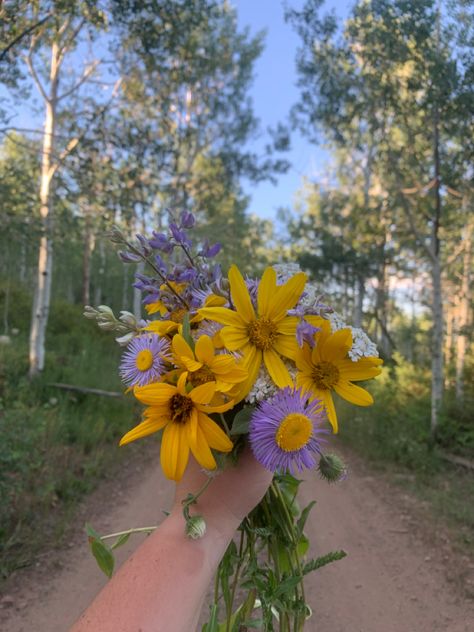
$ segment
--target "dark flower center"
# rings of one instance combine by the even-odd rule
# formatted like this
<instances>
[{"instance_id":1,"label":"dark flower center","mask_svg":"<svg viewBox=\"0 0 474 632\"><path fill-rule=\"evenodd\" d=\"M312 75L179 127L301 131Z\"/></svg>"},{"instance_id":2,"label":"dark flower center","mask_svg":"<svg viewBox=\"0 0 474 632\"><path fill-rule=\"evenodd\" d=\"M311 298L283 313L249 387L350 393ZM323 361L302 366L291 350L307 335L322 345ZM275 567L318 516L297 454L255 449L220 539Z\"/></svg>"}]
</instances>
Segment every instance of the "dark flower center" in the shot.
<instances>
[{"instance_id":1,"label":"dark flower center","mask_svg":"<svg viewBox=\"0 0 474 632\"><path fill-rule=\"evenodd\" d=\"M324 390L332 389L338 382L340 377L340 373L338 367L329 362L323 361L313 365L312 378L317 388Z\"/></svg>"},{"instance_id":2,"label":"dark flower center","mask_svg":"<svg viewBox=\"0 0 474 632\"><path fill-rule=\"evenodd\" d=\"M177 423L186 423L189 419L194 406L193 401L188 397L177 393L172 396L169 402L169 406L171 417L171 421Z\"/></svg>"},{"instance_id":3,"label":"dark flower center","mask_svg":"<svg viewBox=\"0 0 474 632\"><path fill-rule=\"evenodd\" d=\"M193 386L198 386L215 380L216 379L213 373L209 367L204 364L201 368L194 372L190 376L190 380Z\"/></svg>"}]
</instances>

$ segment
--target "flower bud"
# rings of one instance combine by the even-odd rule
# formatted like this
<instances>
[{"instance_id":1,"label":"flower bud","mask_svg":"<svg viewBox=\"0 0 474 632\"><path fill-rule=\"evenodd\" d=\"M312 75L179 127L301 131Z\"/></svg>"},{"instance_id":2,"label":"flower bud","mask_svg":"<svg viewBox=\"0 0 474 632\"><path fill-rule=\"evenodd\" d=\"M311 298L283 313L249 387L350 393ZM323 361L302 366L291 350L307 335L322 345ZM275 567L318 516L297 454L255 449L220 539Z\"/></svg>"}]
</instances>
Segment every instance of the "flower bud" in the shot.
<instances>
[{"instance_id":1,"label":"flower bud","mask_svg":"<svg viewBox=\"0 0 474 632\"><path fill-rule=\"evenodd\" d=\"M329 482L337 482L345 478L347 471L345 464L336 454L328 454L323 456L322 454L319 462L318 469L322 478Z\"/></svg>"},{"instance_id":2,"label":"flower bud","mask_svg":"<svg viewBox=\"0 0 474 632\"><path fill-rule=\"evenodd\" d=\"M199 539L203 537L206 531L206 524L204 518L199 515L189 517L186 521L185 532L187 536L192 539Z\"/></svg>"},{"instance_id":3,"label":"flower bud","mask_svg":"<svg viewBox=\"0 0 474 632\"><path fill-rule=\"evenodd\" d=\"M135 335L134 332L129 332L122 336L115 339L117 343L121 346L127 346L130 341L132 340Z\"/></svg>"},{"instance_id":4,"label":"flower bud","mask_svg":"<svg viewBox=\"0 0 474 632\"><path fill-rule=\"evenodd\" d=\"M125 242L125 238L123 234L120 229L116 226L113 226L111 230L108 234L109 240L113 243L119 244Z\"/></svg>"},{"instance_id":5,"label":"flower bud","mask_svg":"<svg viewBox=\"0 0 474 632\"><path fill-rule=\"evenodd\" d=\"M137 320L135 316L131 313L127 311L121 311L120 314L119 320L128 326L135 329L137 326Z\"/></svg>"},{"instance_id":6,"label":"flower bud","mask_svg":"<svg viewBox=\"0 0 474 632\"><path fill-rule=\"evenodd\" d=\"M114 318L113 310L109 307L106 305L99 305L97 309L102 314L106 314Z\"/></svg>"}]
</instances>

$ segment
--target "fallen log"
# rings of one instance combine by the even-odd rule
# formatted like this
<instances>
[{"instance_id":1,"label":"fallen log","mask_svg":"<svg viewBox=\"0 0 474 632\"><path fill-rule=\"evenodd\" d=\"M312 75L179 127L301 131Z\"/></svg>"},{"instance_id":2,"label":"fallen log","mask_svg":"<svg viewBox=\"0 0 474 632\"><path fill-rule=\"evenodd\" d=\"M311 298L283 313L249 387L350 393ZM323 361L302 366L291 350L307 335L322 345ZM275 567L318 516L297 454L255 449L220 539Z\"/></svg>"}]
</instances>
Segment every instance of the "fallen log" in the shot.
<instances>
[{"instance_id":1,"label":"fallen log","mask_svg":"<svg viewBox=\"0 0 474 632\"><path fill-rule=\"evenodd\" d=\"M58 388L64 390L82 393L85 394L92 394L96 395L116 398L120 398L124 397L124 394L119 392L107 391L99 389L85 387L81 387L74 385L62 383L48 383L47 386Z\"/></svg>"},{"instance_id":2,"label":"fallen log","mask_svg":"<svg viewBox=\"0 0 474 632\"><path fill-rule=\"evenodd\" d=\"M469 469L474 470L474 463L467 458L455 455L449 454L443 451L439 451L439 456L443 459L453 464L462 466Z\"/></svg>"}]
</instances>

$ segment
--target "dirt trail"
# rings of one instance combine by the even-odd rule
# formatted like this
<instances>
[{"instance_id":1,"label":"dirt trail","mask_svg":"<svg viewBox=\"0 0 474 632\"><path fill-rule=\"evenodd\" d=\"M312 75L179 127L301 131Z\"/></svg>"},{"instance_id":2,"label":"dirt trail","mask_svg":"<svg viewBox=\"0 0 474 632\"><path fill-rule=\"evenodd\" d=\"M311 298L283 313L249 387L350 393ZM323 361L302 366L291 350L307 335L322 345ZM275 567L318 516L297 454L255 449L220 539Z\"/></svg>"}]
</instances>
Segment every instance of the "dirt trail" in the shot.
<instances>
[{"instance_id":1,"label":"dirt trail","mask_svg":"<svg viewBox=\"0 0 474 632\"><path fill-rule=\"evenodd\" d=\"M447 581L445 564L446 550L440 550L437 539L429 540L429 526L418 524L399 491L364 473L356 460L351 460L351 473L347 480L336 486L329 486L311 475L302 487L302 501L318 500L307 529L316 556L341 547L347 551L348 557L313 574L307 581L307 596L315 614L305 628L309 632L474 632L474 603L464 597L459 586ZM40 567L17 575L9 587L10 591L0 613L0 628L6 632L66 632L105 582L82 539L82 546L59 554L59 563L53 573ZM83 512L100 532L154 524L163 518L162 510L169 506L173 487L163 477L156 465L145 465L123 493L113 486L100 490L95 497L95 511L91 511L91 502L86 503ZM120 552L119 560L123 561L141 540L137 537ZM474 567L463 559L467 572L473 573Z\"/></svg>"}]
</instances>

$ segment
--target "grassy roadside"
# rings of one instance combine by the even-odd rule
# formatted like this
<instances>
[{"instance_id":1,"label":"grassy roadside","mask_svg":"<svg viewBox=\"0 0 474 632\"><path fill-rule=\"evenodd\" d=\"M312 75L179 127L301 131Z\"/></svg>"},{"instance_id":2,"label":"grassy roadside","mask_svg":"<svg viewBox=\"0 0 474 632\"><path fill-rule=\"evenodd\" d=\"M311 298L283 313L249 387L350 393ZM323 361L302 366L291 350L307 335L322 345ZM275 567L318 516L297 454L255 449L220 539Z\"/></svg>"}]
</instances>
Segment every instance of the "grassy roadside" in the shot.
<instances>
[{"instance_id":1,"label":"grassy roadside","mask_svg":"<svg viewBox=\"0 0 474 632\"><path fill-rule=\"evenodd\" d=\"M474 460L474 436L471 422L472 404L469 400L462 411L457 411L452 396L448 392L447 401L440 426L437 445L433 446L430 440L430 415L429 378L423 371L400 361L396 367L386 368L380 378L365 385L375 398L374 406L366 408L355 407L339 400L338 407L341 428L340 440L357 453L371 466L388 474L393 482L414 496L429 509L434 517L442 521L453 535L453 543L459 550L474 552L474 471L448 463L441 456L441 449Z\"/></svg>"},{"instance_id":2,"label":"grassy roadside","mask_svg":"<svg viewBox=\"0 0 474 632\"><path fill-rule=\"evenodd\" d=\"M7 344L0 345L0 504L0 577L5 577L17 568L29 565L37 551L46 544L59 541L80 499L94 488L100 479L113 473L128 454L118 447L119 437L134 424L140 413L131 399L116 399L59 390L50 386L53 381L113 391L123 390L117 375L120 350L112 338L98 331L94 324L84 319L80 308L61 303L53 305L48 332L48 350L45 372L32 382L28 380L26 326Z\"/></svg>"}]
</instances>

